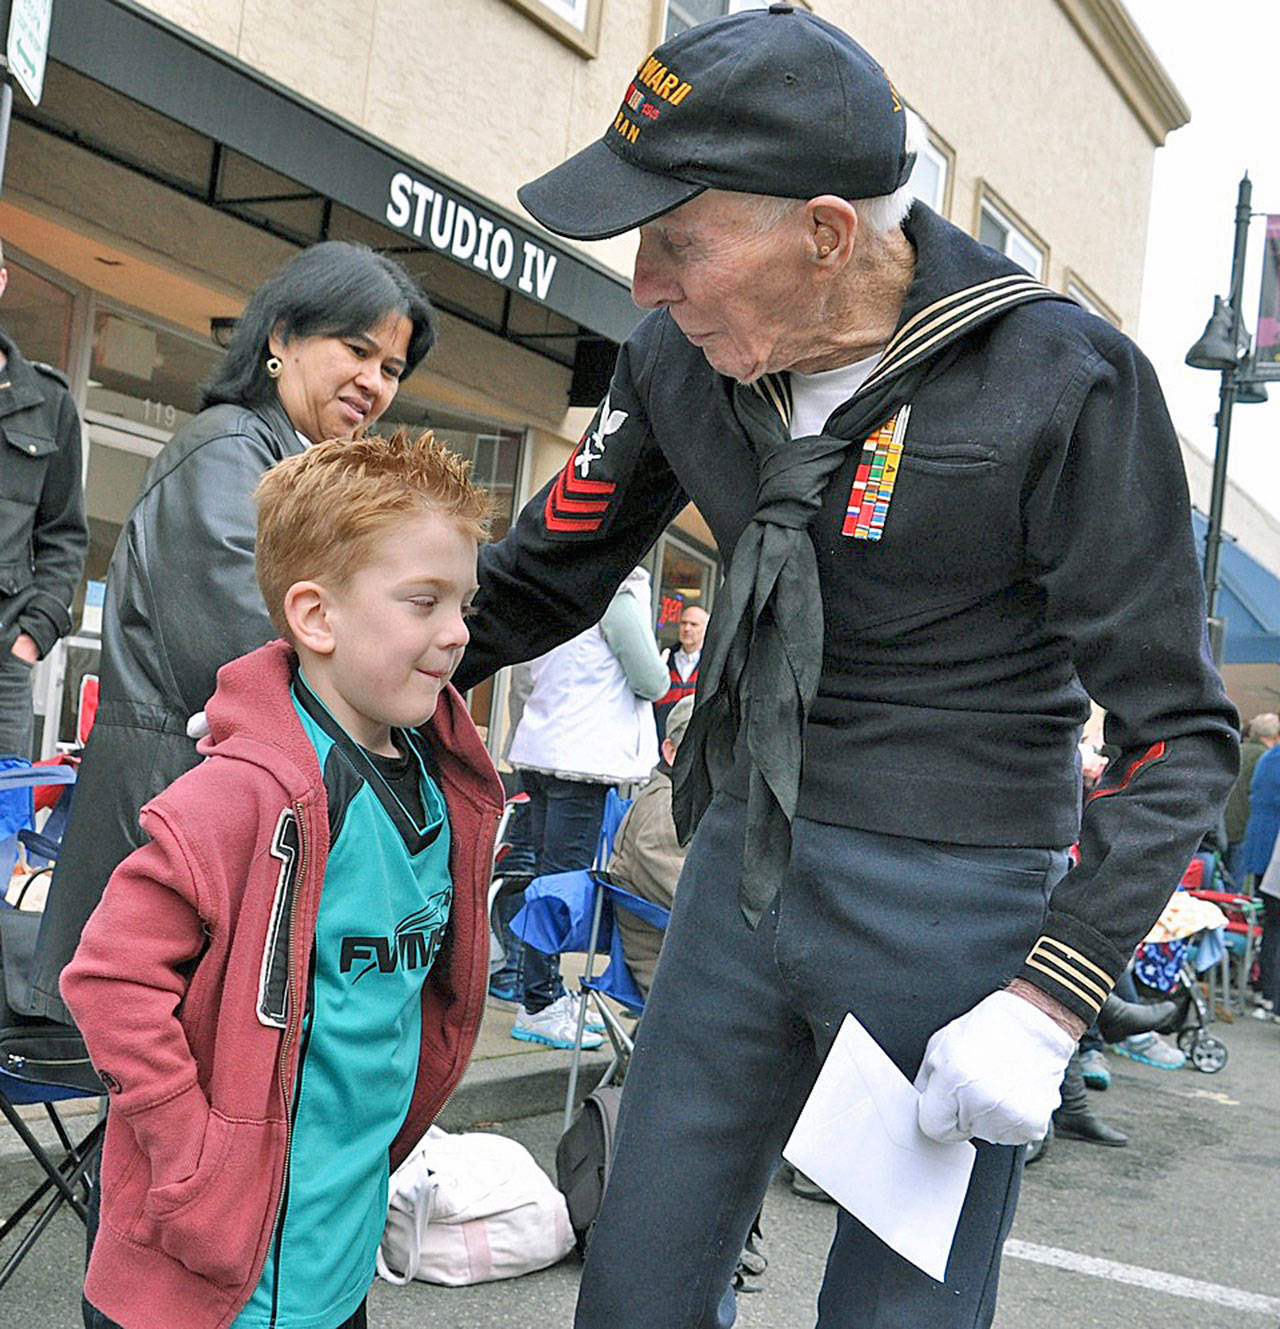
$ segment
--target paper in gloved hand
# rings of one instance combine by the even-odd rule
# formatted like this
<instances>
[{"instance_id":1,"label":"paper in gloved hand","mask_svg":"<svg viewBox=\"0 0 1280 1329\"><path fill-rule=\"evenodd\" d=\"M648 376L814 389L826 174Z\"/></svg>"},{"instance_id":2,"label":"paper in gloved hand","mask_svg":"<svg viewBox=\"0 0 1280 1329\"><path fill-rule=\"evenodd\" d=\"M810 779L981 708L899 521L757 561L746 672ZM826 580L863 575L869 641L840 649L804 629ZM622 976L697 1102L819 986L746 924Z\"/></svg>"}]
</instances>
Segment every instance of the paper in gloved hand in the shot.
<instances>
[{"instance_id":1,"label":"paper in gloved hand","mask_svg":"<svg viewBox=\"0 0 1280 1329\"><path fill-rule=\"evenodd\" d=\"M891 1247L935 1280L942 1282L976 1154L970 1142L940 1143L925 1136L918 1127L918 1092L853 1016L847 1014L782 1155Z\"/></svg>"}]
</instances>

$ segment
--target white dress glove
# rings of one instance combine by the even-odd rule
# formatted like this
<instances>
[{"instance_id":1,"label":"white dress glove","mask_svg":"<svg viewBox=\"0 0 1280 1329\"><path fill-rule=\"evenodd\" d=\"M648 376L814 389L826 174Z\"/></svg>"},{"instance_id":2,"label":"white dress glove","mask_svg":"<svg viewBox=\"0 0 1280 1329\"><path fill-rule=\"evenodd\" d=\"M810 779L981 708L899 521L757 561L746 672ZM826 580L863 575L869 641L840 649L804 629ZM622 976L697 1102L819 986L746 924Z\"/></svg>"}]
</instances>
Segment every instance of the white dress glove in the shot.
<instances>
[{"instance_id":1,"label":"white dress glove","mask_svg":"<svg viewBox=\"0 0 1280 1329\"><path fill-rule=\"evenodd\" d=\"M955 1142L975 1137L995 1144L1018 1145L1046 1136L1053 1111L1059 1104L1062 1075L1076 1045L1074 1037L1024 997L1000 990L932 1035L914 1085L921 1092L918 1121L922 1133L940 1142Z\"/></svg>"}]
</instances>

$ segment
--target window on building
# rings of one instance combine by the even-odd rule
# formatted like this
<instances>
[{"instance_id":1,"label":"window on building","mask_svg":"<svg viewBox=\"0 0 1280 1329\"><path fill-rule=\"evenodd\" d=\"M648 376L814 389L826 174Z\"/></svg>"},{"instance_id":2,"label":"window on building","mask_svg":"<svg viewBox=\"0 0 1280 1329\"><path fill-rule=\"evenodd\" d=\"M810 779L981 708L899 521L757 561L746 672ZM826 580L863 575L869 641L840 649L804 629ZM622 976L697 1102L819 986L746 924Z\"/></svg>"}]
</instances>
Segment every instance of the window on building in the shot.
<instances>
[{"instance_id":1,"label":"window on building","mask_svg":"<svg viewBox=\"0 0 1280 1329\"><path fill-rule=\"evenodd\" d=\"M65 371L69 368L71 330L74 304L71 293L48 281L13 257L6 257L9 279L0 316L0 323L26 359L42 361Z\"/></svg>"},{"instance_id":2,"label":"window on building","mask_svg":"<svg viewBox=\"0 0 1280 1329\"><path fill-rule=\"evenodd\" d=\"M489 492L492 502L491 537L496 540L507 534L515 515L516 490L524 435L523 431L447 415L432 405L401 391L378 423L378 432L389 435L399 425L414 431L430 428L438 440L472 463L472 478Z\"/></svg>"},{"instance_id":3,"label":"window on building","mask_svg":"<svg viewBox=\"0 0 1280 1329\"><path fill-rule=\"evenodd\" d=\"M92 313L90 363L84 413L89 442L86 484L86 508L91 534L85 577L103 579L112 549L150 462L177 429L199 410L200 386L209 376L222 354L212 342L123 310L98 304Z\"/></svg>"},{"instance_id":4,"label":"window on building","mask_svg":"<svg viewBox=\"0 0 1280 1329\"><path fill-rule=\"evenodd\" d=\"M1042 278L1044 272L1046 253L1044 248L1002 210L987 197L981 201L978 234L979 241L1003 254L1028 271L1033 277Z\"/></svg>"},{"instance_id":5,"label":"window on building","mask_svg":"<svg viewBox=\"0 0 1280 1329\"><path fill-rule=\"evenodd\" d=\"M1087 311L1110 322L1117 327L1121 326L1120 318L1075 274L1068 271L1065 289L1067 294Z\"/></svg>"},{"instance_id":6,"label":"window on building","mask_svg":"<svg viewBox=\"0 0 1280 1329\"><path fill-rule=\"evenodd\" d=\"M951 162L950 154L936 142L930 131L919 151L909 182L914 196L941 215L946 214Z\"/></svg>"},{"instance_id":7,"label":"window on building","mask_svg":"<svg viewBox=\"0 0 1280 1329\"><path fill-rule=\"evenodd\" d=\"M1079 285L1073 282L1067 282L1067 293L1088 312L1101 316L1102 311Z\"/></svg>"},{"instance_id":8,"label":"window on building","mask_svg":"<svg viewBox=\"0 0 1280 1329\"><path fill-rule=\"evenodd\" d=\"M655 635L661 650L678 643L678 619L686 605L694 604L710 611L712 604L712 594L717 572L715 560L684 541L669 530L660 540L651 557L654 589L654 613Z\"/></svg>"},{"instance_id":9,"label":"window on building","mask_svg":"<svg viewBox=\"0 0 1280 1329\"><path fill-rule=\"evenodd\" d=\"M600 18L603 0L507 0L583 56L592 57L597 53Z\"/></svg>"},{"instance_id":10,"label":"window on building","mask_svg":"<svg viewBox=\"0 0 1280 1329\"><path fill-rule=\"evenodd\" d=\"M588 0L541 0L545 7L580 31L585 29L588 13Z\"/></svg>"},{"instance_id":11,"label":"window on building","mask_svg":"<svg viewBox=\"0 0 1280 1329\"><path fill-rule=\"evenodd\" d=\"M668 0L664 39L668 39L698 24L714 18L749 9L766 7L757 0Z\"/></svg>"}]
</instances>

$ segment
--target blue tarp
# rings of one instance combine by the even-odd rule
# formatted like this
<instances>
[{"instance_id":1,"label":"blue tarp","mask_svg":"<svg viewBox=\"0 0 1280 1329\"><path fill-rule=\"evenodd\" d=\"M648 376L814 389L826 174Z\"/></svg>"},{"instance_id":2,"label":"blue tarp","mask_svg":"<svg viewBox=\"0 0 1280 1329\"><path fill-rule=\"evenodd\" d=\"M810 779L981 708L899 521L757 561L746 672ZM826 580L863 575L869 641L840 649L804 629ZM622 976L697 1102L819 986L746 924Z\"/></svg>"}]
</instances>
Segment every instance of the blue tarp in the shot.
<instances>
[{"instance_id":1,"label":"blue tarp","mask_svg":"<svg viewBox=\"0 0 1280 1329\"><path fill-rule=\"evenodd\" d=\"M1259 663L1280 663L1280 579L1242 549L1231 536L1224 532L1219 559L1219 586L1217 612L1226 622L1224 664ZM1197 546L1203 559L1208 522L1205 516L1193 510L1192 517Z\"/></svg>"}]
</instances>

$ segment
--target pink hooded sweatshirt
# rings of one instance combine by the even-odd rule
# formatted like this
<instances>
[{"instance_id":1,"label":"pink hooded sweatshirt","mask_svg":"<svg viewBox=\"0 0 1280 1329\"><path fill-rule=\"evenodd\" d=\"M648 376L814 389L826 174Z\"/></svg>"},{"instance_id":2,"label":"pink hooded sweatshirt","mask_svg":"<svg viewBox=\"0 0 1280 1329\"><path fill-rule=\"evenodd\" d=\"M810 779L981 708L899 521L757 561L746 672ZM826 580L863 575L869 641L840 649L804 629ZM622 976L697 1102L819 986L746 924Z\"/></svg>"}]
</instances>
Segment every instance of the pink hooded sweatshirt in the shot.
<instances>
[{"instance_id":1,"label":"pink hooded sweatshirt","mask_svg":"<svg viewBox=\"0 0 1280 1329\"><path fill-rule=\"evenodd\" d=\"M207 710L211 733L199 746L208 758L144 807L140 821L151 839L116 869L60 985L111 1099L102 1163L102 1214L85 1286L88 1300L127 1329L221 1329L235 1319L261 1275L280 1202L308 969L329 844L327 801L317 758L290 699L290 648L277 641L225 665ZM502 805L502 787L459 694L449 687L427 727L451 823L453 903L444 946L423 987L420 1063L409 1111L391 1148L394 1167L420 1138L461 1078L474 1044L484 1005L488 964L487 893L494 836Z\"/></svg>"}]
</instances>

